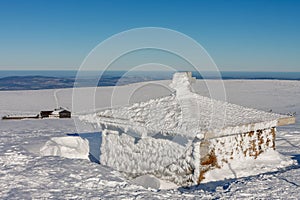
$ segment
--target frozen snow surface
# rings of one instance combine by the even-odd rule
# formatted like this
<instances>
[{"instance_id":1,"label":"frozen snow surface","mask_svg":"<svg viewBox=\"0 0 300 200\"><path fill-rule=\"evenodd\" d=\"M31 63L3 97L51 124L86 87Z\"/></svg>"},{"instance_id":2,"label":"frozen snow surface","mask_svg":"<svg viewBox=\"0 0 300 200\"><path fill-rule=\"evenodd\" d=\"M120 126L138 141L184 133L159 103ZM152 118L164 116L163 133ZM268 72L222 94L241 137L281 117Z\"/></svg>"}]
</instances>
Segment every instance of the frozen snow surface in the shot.
<instances>
[{"instance_id":1,"label":"frozen snow surface","mask_svg":"<svg viewBox=\"0 0 300 200\"><path fill-rule=\"evenodd\" d=\"M295 125L279 128L276 143L276 149L280 154L273 151L265 152L263 156L258 159L256 167L252 168L258 174L241 178L235 178L236 172L231 169L253 167L251 160L242 163L238 162L224 168L231 178L223 181L213 181L189 188L179 188L163 190L157 189L159 180L150 176L142 177L135 180L129 180L121 173L85 159L88 153L73 147L79 144L85 147L89 146L90 155L97 147L97 143L88 137L92 133L98 133L98 129L85 124L75 127L74 119L78 126L77 118L71 119L16 120L0 121L0 193L1 199L146 199L253 199L300 199L300 166L295 163L286 168L287 162L291 162L286 158L291 158L295 161L300 161L300 125L298 121ZM300 81L262 81L229 80L224 81L229 102L248 107L285 114L296 112L296 116L299 120L300 108ZM8 114L34 114L44 109L52 109L56 107L54 93L57 93L58 105L71 108L71 89L63 89L59 90L21 91L0 92L0 116ZM110 99L106 95L112 94L112 87L96 88L96 98L103 101L96 101L96 109L102 109L110 106ZM120 96L116 96L114 105L125 105L129 102L121 98L134 88L137 88L143 84L139 83L131 85L118 87ZM204 81L196 81L194 90L205 96L209 96ZM276 163L277 170L274 166L266 166L268 172L264 173L259 172L259 162ZM43 156L37 152L44 147L52 155L61 155L59 156ZM78 113L93 109L87 105L78 105ZM78 157L83 159L65 158L70 152L77 152ZM170 183L160 182L159 188L172 188ZM83 101L86 91L92 88L81 88ZM225 172L214 171L214 176L222 176ZM159 84L167 86L171 81L160 81ZM157 94L153 90L153 97L162 97ZM218 80L209 80L213 84ZM279 157L283 162L277 163ZM147 180L154 180L150 184ZM171 94L167 92L163 96ZM81 138L77 140L78 136L77 132Z\"/></svg>"},{"instance_id":2,"label":"frozen snow surface","mask_svg":"<svg viewBox=\"0 0 300 200\"><path fill-rule=\"evenodd\" d=\"M43 156L59 156L69 158L88 159L89 153L89 147L88 140L82 138L78 136L76 137L54 137L47 141L43 147L41 147L39 153Z\"/></svg>"}]
</instances>

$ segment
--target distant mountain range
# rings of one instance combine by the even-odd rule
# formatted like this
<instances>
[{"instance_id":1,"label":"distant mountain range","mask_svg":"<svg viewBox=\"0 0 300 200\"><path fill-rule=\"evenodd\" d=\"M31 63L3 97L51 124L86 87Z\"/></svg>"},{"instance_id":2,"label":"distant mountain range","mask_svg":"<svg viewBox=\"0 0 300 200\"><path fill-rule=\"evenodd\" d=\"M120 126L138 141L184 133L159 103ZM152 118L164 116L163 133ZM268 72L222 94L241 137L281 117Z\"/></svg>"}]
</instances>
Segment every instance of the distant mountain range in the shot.
<instances>
[{"instance_id":1,"label":"distant mountain range","mask_svg":"<svg viewBox=\"0 0 300 200\"><path fill-rule=\"evenodd\" d=\"M49 89L70 88L75 87L83 87L106 86L124 85L132 83L155 80L171 79L172 73L141 72L137 72L130 74L124 74L127 72L121 71L110 71L104 72L99 81L99 72L92 73L92 72L86 74L86 75L76 79L76 75L70 73L60 72L55 73L54 71L44 72L37 72L43 74L51 74L54 76L40 75L28 75L28 72L19 71L15 72L6 71L2 72L2 79L1 76L1 70L0 73L0 91L9 90L30 90ZM4 76L11 73L19 74L23 73L26 75L8 76ZM37 73L36 71L31 73Z\"/></svg>"},{"instance_id":2,"label":"distant mountain range","mask_svg":"<svg viewBox=\"0 0 300 200\"><path fill-rule=\"evenodd\" d=\"M122 71L104 71L99 81L99 72L95 71L88 72L76 80L76 71L0 71L0 90L31 90L48 89L69 88L74 87L74 82L76 87L110 86L130 84L131 83L147 81L171 79L174 72L166 71L167 72L155 71L134 71L130 72ZM300 72L220 72L223 79L264 79L287 80L300 80ZM218 73L212 72L204 72L200 74L199 72L193 72L193 76L199 79L219 79Z\"/></svg>"},{"instance_id":3,"label":"distant mountain range","mask_svg":"<svg viewBox=\"0 0 300 200\"><path fill-rule=\"evenodd\" d=\"M74 79L70 78L55 77L39 76L12 76L8 77L0 78L0 90L32 90L45 89L64 88L68 88L73 87L74 81Z\"/></svg>"},{"instance_id":4,"label":"distant mountain range","mask_svg":"<svg viewBox=\"0 0 300 200\"><path fill-rule=\"evenodd\" d=\"M137 82L154 80L158 80L157 78L151 77L141 77L137 76L123 77L121 75L115 76L107 75L103 75L99 81L96 77L86 77L76 80L75 77L61 77L39 76L12 76L0 78L0 91L15 90L30 90L49 89L70 88L74 87L74 82L76 87L81 87L104 86L108 86L123 85L132 83ZM166 78L159 78L164 79Z\"/></svg>"}]
</instances>

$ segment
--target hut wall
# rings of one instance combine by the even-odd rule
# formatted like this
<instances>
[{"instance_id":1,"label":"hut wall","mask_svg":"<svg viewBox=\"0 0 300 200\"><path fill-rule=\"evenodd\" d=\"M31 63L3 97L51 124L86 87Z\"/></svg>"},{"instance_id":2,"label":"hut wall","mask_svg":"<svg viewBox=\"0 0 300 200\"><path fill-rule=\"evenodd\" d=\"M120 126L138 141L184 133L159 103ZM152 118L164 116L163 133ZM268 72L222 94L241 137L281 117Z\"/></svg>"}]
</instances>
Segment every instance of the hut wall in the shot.
<instances>
[{"instance_id":1,"label":"hut wall","mask_svg":"<svg viewBox=\"0 0 300 200\"><path fill-rule=\"evenodd\" d=\"M71 112L67 111L63 111L59 112L59 118L71 118Z\"/></svg>"},{"instance_id":2,"label":"hut wall","mask_svg":"<svg viewBox=\"0 0 300 200\"><path fill-rule=\"evenodd\" d=\"M106 130L102 131L102 143L100 149L100 163L111 167L119 171L124 172L130 177L134 177L146 174L152 174L164 180L171 181L179 185L186 186L190 186L196 184L200 184L205 178L205 173L216 168L220 168L234 159L249 157L256 158L263 152L269 149L275 149L275 128L253 131L245 133L209 139L199 140L195 140L191 146L187 149L180 145L170 140L150 138L136 138L118 131Z\"/></svg>"},{"instance_id":3,"label":"hut wall","mask_svg":"<svg viewBox=\"0 0 300 200\"><path fill-rule=\"evenodd\" d=\"M181 146L171 141L160 139L155 139L150 137L144 138L136 138L131 136L127 134L121 133L117 131L110 131L106 130L102 132L102 143L100 149L101 153L100 160L101 164L107 165L112 167L120 171L134 174L138 175L156 170L160 170L169 164L174 160L177 160L180 153L185 149Z\"/></svg>"},{"instance_id":4,"label":"hut wall","mask_svg":"<svg viewBox=\"0 0 300 200\"><path fill-rule=\"evenodd\" d=\"M254 131L252 131L245 133L223 137L204 140L200 143L201 155L201 162L199 179L198 184L205 178L205 174L206 172L215 168L219 168L228 163L233 159L236 159L248 157L257 158L260 154L268 149L275 149L275 138L276 128L274 127L272 128Z\"/></svg>"},{"instance_id":5,"label":"hut wall","mask_svg":"<svg viewBox=\"0 0 300 200\"><path fill-rule=\"evenodd\" d=\"M154 175L164 180L170 181L182 186L189 186L194 185L198 183L198 178L200 174L200 141L195 140L192 145L186 149L185 153L173 163L165 167L163 171L160 171Z\"/></svg>"},{"instance_id":6,"label":"hut wall","mask_svg":"<svg viewBox=\"0 0 300 200\"><path fill-rule=\"evenodd\" d=\"M145 138L136 138L118 131L107 130L107 129L102 132L102 141L100 149L101 154L100 157L100 163L111 167L128 175L128 176L133 178L145 174L152 174L159 178L173 182L179 185L186 185L186 186L195 184L200 172L199 169L200 151L200 142L195 142L187 149L177 143L170 140L153 138L149 137Z\"/></svg>"}]
</instances>

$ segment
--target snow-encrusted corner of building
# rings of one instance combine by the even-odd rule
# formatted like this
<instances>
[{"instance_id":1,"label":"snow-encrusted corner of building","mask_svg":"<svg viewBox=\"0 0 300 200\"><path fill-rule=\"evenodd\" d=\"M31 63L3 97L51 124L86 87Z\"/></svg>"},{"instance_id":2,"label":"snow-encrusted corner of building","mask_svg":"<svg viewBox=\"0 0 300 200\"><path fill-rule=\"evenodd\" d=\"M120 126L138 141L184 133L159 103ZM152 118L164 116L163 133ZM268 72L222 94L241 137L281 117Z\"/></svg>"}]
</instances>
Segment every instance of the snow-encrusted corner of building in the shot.
<instances>
[{"instance_id":1,"label":"snow-encrusted corner of building","mask_svg":"<svg viewBox=\"0 0 300 200\"><path fill-rule=\"evenodd\" d=\"M48 141L40 148L40 155L45 156L57 156L69 158L85 159L89 159L89 144L88 140L75 136L67 136L65 137L53 137Z\"/></svg>"}]
</instances>

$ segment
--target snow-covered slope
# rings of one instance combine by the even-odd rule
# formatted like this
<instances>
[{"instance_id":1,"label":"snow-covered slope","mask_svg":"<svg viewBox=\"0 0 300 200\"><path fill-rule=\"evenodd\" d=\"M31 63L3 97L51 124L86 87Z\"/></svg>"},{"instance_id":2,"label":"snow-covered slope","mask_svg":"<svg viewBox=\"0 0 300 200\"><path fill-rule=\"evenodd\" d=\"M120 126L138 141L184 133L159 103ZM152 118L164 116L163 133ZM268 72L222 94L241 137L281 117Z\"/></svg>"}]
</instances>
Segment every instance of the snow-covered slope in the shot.
<instances>
[{"instance_id":1,"label":"snow-covered slope","mask_svg":"<svg viewBox=\"0 0 300 200\"><path fill-rule=\"evenodd\" d=\"M215 199L219 198L234 199L283 199L290 198L295 199L299 198L300 189L300 169L298 164L285 169L281 169L277 171L249 177L216 182L207 183L200 186L188 189L183 188L161 191L140 187L126 180L123 175L113 170L87 160L62 158L63 157L43 157L29 152L35 152L49 140L53 137L61 137L77 132L74 121L70 119L58 120L54 119L47 120L0 121L0 195L2 199L30 199L35 198L70 199L74 198L83 199L92 198L99 199L132 199L137 198L160 199ZM281 113L296 112L296 116L299 120L300 108L300 82L294 81L273 81L235 80L225 82L226 91L229 102L249 107ZM0 115L15 113L18 114L35 113L43 109L51 109L56 106L54 95L56 91L59 106L72 108L72 90L68 89L54 90L0 92ZM295 125L280 127L277 135L276 146L277 150L285 156L289 156L296 160L300 161L300 130L299 121ZM111 105L110 97L113 88L97 88L96 97L97 101L96 108L102 109ZM142 83L128 86L123 86L119 88L120 93L115 95L114 105L127 105L126 91L132 91ZM203 95L208 96L204 81L197 81L194 86L195 90ZM84 112L92 107L84 104L85 91L92 88L82 88L82 104L76 112ZM85 133L98 132L93 127L81 125L79 129L81 136ZM152 92L153 97L161 97L162 93ZM162 81L158 84L168 85L170 81ZM134 95L140 97L145 90L140 90L140 94ZM171 94L166 89L164 95ZM139 101L132 98L130 102ZM215 80L209 80L213 85Z\"/></svg>"}]
</instances>

